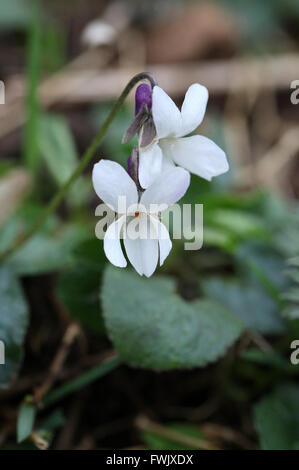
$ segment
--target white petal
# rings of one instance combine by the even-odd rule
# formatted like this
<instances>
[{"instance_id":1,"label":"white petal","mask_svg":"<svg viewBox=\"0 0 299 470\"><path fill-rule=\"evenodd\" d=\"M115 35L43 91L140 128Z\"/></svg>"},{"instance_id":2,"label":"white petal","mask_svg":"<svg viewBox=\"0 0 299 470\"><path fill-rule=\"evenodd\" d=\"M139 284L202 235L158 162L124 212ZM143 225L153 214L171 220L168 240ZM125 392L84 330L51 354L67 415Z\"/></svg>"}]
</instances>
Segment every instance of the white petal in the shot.
<instances>
[{"instance_id":1,"label":"white petal","mask_svg":"<svg viewBox=\"0 0 299 470\"><path fill-rule=\"evenodd\" d=\"M207 88L197 83L190 86L185 96L181 111L182 123L182 127L181 132L176 136L184 136L194 131L201 123L203 119L206 109L208 98L208 92Z\"/></svg>"},{"instance_id":2,"label":"white petal","mask_svg":"<svg viewBox=\"0 0 299 470\"><path fill-rule=\"evenodd\" d=\"M143 188L147 188L155 179L161 172L162 168L162 152L157 142L145 148L140 147L139 152L139 170L138 174L140 183Z\"/></svg>"},{"instance_id":3,"label":"white petal","mask_svg":"<svg viewBox=\"0 0 299 470\"><path fill-rule=\"evenodd\" d=\"M102 160L94 165L92 176L93 185L96 193L103 201L107 205L117 212L118 204L118 199L120 196L125 197L127 206L137 203L138 199L138 195L136 185L122 166L115 162L107 160Z\"/></svg>"},{"instance_id":4,"label":"white petal","mask_svg":"<svg viewBox=\"0 0 299 470\"><path fill-rule=\"evenodd\" d=\"M173 204L182 198L189 186L190 182L190 174L181 168L175 167L162 173L154 182L150 187L146 189L141 198L141 202L149 212L151 204L165 205L164 210L169 206Z\"/></svg>"},{"instance_id":5,"label":"white petal","mask_svg":"<svg viewBox=\"0 0 299 470\"><path fill-rule=\"evenodd\" d=\"M182 122L181 114L179 110L171 98L159 87L155 86L153 90L152 105L152 113L157 133L158 140L159 139L167 137L175 136L179 134L181 130Z\"/></svg>"},{"instance_id":6,"label":"white petal","mask_svg":"<svg viewBox=\"0 0 299 470\"><path fill-rule=\"evenodd\" d=\"M124 239L124 243L126 251L128 258L132 265L139 275L143 275L150 277L154 272L157 266L158 260L158 240L150 238L149 222L147 216L140 216L140 224L147 224L147 238L143 239L142 238L132 239L127 236Z\"/></svg>"},{"instance_id":7,"label":"white petal","mask_svg":"<svg viewBox=\"0 0 299 470\"><path fill-rule=\"evenodd\" d=\"M169 233L167 229L164 224L159 221L156 217L150 216L149 215L151 223L154 225L158 239L159 243L160 253L160 266L162 266L165 260L169 254L171 250L172 246L172 243L170 239Z\"/></svg>"},{"instance_id":8,"label":"white petal","mask_svg":"<svg viewBox=\"0 0 299 470\"><path fill-rule=\"evenodd\" d=\"M120 237L120 233L123 225L127 217L124 215L110 225L107 230L104 239L104 249L106 256L110 262L114 265L118 267L127 267L127 262L123 254L121 246Z\"/></svg>"},{"instance_id":9,"label":"white petal","mask_svg":"<svg viewBox=\"0 0 299 470\"><path fill-rule=\"evenodd\" d=\"M162 168L161 172L163 172L163 173L170 170L171 169L175 168L176 166L174 162L167 153L163 151L164 144L168 142L166 138L165 140L161 140L159 144L160 147L162 152Z\"/></svg>"},{"instance_id":10,"label":"white petal","mask_svg":"<svg viewBox=\"0 0 299 470\"><path fill-rule=\"evenodd\" d=\"M189 137L181 138L163 143L163 154L174 160L174 162L180 166L201 177L210 181L214 177L222 174L228 171L229 167L225 152L212 141L204 136L197 135Z\"/></svg>"}]
</instances>

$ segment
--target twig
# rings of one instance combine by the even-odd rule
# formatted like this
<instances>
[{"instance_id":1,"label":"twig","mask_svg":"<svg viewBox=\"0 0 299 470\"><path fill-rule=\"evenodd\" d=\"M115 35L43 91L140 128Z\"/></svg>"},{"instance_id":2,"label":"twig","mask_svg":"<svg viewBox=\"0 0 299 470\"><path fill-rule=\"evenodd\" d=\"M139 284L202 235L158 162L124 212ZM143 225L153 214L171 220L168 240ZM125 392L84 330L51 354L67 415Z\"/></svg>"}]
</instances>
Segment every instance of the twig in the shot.
<instances>
[{"instance_id":1,"label":"twig","mask_svg":"<svg viewBox=\"0 0 299 470\"><path fill-rule=\"evenodd\" d=\"M82 371L89 368L94 366L111 357L115 356L115 351L111 350L102 352L88 356L82 358L78 365L70 368L64 368L58 373L57 379L69 379L79 375ZM0 400L3 400L7 398L11 398L16 395L23 394L27 391L32 389L46 379L47 375L45 372L41 373L40 372L26 377L21 378L15 383L13 387L7 390L0 390Z\"/></svg>"},{"instance_id":2,"label":"twig","mask_svg":"<svg viewBox=\"0 0 299 470\"><path fill-rule=\"evenodd\" d=\"M64 335L59 349L56 354L50 367L49 372L45 380L42 385L37 388L34 393L33 401L38 404L51 388L56 379L59 374L69 352L71 346L73 342L80 332L80 327L75 323L71 323L68 327Z\"/></svg>"},{"instance_id":3,"label":"twig","mask_svg":"<svg viewBox=\"0 0 299 470\"><path fill-rule=\"evenodd\" d=\"M256 448L254 444L245 436L238 431L232 429L228 427L217 424L211 423L207 423L200 428L205 435L213 439L219 439L226 441L233 442L239 446L245 449L249 449L251 450Z\"/></svg>"},{"instance_id":4,"label":"twig","mask_svg":"<svg viewBox=\"0 0 299 470\"><path fill-rule=\"evenodd\" d=\"M111 57L111 51L100 49L84 52L66 65L62 70L47 78L39 85L38 92L40 104L46 109L58 103L57 99L60 95L60 101L69 101L70 97L74 96L81 87L88 87L88 82L100 69L107 65ZM26 90L25 81L22 76L14 76L8 83L6 89L6 103L4 109L0 108L0 118L1 122L0 131L0 138L22 126L26 120L25 105L25 98ZM91 76L86 75L82 80L78 81L77 74L81 70L91 70ZM62 87L64 83L68 83L69 87ZM92 70L91 65L97 67ZM75 76L75 80L71 79Z\"/></svg>"},{"instance_id":5,"label":"twig","mask_svg":"<svg viewBox=\"0 0 299 470\"><path fill-rule=\"evenodd\" d=\"M207 86L213 94L244 93L250 88L271 89L288 89L292 80L297 76L299 67L299 54L287 54L260 59L243 59L221 60L197 63L186 63L183 68L180 64L160 65L152 65L148 67L149 72L160 78L158 83L170 93L177 96L185 93L187 87L193 82L199 82ZM125 84L131 76L138 72L141 66L122 68L108 68L104 70L93 68L89 68L85 65L81 68L67 68L55 76L51 77L40 85L40 100L44 107L52 106L56 104L67 103L76 104L112 100L117 98L119 88ZM22 125L25 119L23 100L15 100L13 103L6 105L2 115L0 108L0 138Z\"/></svg>"},{"instance_id":6,"label":"twig","mask_svg":"<svg viewBox=\"0 0 299 470\"><path fill-rule=\"evenodd\" d=\"M8 174L1 178L0 187L0 226L2 226L6 221L14 212L21 203L22 203L30 189L32 179L30 173L26 170L22 168L11 170Z\"/></svg>"},{"instance_id":7,"label":"twig","mask_svg":"<svg viewBox=\"0 0 299 470\"><path fill-rule=\"evenodd\" d=\"M43 450L47 450L49 446L49 443L36 432L34 430L30 435L30 439L38 449Z\"/></svg>"},{"instance_id":8,"label":"twig","mask_svg":"<svg viewBox=\"0 0 299 470\"><path fill-rule=\"evenodd\" d=\"M279 181L278 174L281 178L281 173L286 165L290 163L299 150L298 132L299 132L298 126L293 126L284 132L277 143L258 160L254 167L250 165L243 168L239 177L244 181L248 181L249 177L253 169L255 182L259 182L264 184L271 188L276 187Z\"/></svg>"},{"instance_id":9,"label":"twig","mask_svg":"<svg viewBox=\"0 0 299 470\"><path fill-rule=\"evenodd\" d=\"M252 331L248 333L248 334L252 341L252 342L258 346L260 350L268 354L271 353L273 353L273 348L269 342L259 333L255 331Z\"/></svg>"},{"instance_id":10,"label":"twig","mask_svg":"<svg viewBox=\"0 0 299 470\"><path fill-rule=\"evenodd\" d=\"M79 395L74 398L69 409L66 423L62 429L56 441L55 450L66 450L70 449L72 445L72 441L78 425L84 406L86 402L86 396L82 391Z\"/></svg>"},{"instance_id":11,"label":"twig","mask_svg":"<svg viewBox=\"0 0 299 470\"><path fill-rule=\"evenodd\" d=\"M208 400L200 406L194 409L190 415L190 420L193 421L201 421L205 420L210 416L216 412L220 405L220 396L218 395L214 395L216 396L213 396Z\"/></svg>"},{"instance_id":12,"label":"twig","mask_svg":"<svg viewBox=\"0 0 299 470\"><path fill-rule=\"evenodd\" d=\"M135 424L138 429L144 431L151 432L167 439L171 440L189 447L194 447L195 449L212 450L218 450L218 447L209 441L192 437L175 430L170 429L160 424L154 422L149 419L145 416L139 416L136 420Z\"/></svg>"},{"instance_id":13,"label":"twig","mask_svg":"<svg viewBox=\"0 0 299 470\"><path fill-rule=\"evenodd\" d=\"M95 448L95 440L93 436L88 434L88 435L83 436L79 443L75 446L74 450L91 450Z\"/></svg>"},{"instance_id":14,"label":"twig","mask_svg":"<svg viewBox=\"0 0 299 470\"><path fill-rule=\"evenodd\" d=\"M116 355L104 361L86 372L55 389L45 396L41 404L43 408L50 406L66 397L67 396L83 388L99 379L118 367L121 363L120 359Z\"/></svg>"}]
</instances>

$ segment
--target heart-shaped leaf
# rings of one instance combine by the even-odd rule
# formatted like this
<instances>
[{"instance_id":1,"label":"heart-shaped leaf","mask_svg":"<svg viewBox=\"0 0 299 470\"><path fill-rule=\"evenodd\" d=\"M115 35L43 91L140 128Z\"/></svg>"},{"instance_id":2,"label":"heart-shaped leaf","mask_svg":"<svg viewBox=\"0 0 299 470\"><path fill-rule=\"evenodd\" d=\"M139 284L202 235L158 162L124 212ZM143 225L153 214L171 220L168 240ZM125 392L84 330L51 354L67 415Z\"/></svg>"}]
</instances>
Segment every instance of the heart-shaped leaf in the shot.
<instances>
[{"instance_id":1,"label":"heart-shaped leaf","mask_svg":"<svg viewBox=\"0 0 299 470\"><path fill-rule=\"evenodd\" d=\"M219 304L208 300L202 300L191 303L187 303L176 294L174 283L171 279L162 278L150 279L141 278L135 273L119 270L109 266L105 272L102 292L103 312L108 333L116 348L121 359L132 365L158 370L203 366L217 359L224 354L226 350L239 336L242 330L242 323Z\"/></svg>"}]
</instances>

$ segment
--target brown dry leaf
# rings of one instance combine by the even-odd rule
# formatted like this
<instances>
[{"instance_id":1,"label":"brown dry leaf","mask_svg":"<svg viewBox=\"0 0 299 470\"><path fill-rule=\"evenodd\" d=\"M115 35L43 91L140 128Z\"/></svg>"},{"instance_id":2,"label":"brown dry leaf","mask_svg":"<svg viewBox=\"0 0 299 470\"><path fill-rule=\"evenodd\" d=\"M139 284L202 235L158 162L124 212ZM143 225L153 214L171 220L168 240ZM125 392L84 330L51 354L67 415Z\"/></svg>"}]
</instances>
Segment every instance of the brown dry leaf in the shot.
<instances>
[{"instance_id":1,"label":"brown dry leaf","mask_svg":"<svg viewBox=\"0 0 299 470\"><path fill-rule=\"evenodd\" d=\"M184 9L181 14L160 25L149 31L146 38L147 56L148 63L166 63L193 60L207 56L211 50L221 52L223 56L231 55L236 46L238 34L238 30L237 21L232 18L229 14L218 6L205 3L196 4Z\"/></svg>"},{"instance_id":2,"label":"brown dry leaf","mask_svg":"<svg viewBox=\"0 0 299 470\"><path fill-rule=\"evenodd\" d=\"M20 168L11 171L6 175L0 179L0 227L8 218L18 207L25 198L31 186L32 179L30 174L26 169Z\"/></svg>"}]
</instances>

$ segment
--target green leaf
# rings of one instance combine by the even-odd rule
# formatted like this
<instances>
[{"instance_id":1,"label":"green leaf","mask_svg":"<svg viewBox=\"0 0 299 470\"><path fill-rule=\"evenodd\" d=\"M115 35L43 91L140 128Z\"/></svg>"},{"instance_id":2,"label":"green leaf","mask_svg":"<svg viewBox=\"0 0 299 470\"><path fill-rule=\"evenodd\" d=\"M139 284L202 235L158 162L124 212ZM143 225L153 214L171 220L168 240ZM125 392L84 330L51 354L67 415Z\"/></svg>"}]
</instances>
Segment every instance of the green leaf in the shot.
<instances>
[{"instance_id":1,"label":"green leaf","mask_svg":"<svg viewBox=\"0 0 299 470\"><path fill-rule=\"evenodd\" d=\"M192 450L198 447L187 446L186 444L181 444L172 439L165 437L153 432L145 431L141 431L141 438L146 444L148 449L153 450ZM199 441L204 440L204 435L196 426L183 423L172 423L165 427L167 429L178 432L182 436L190 437Z\"/></svg>"},{"instance_id":2,"label":"green leaf","mask_svg":"<svg viewBox=\"0 0 299 470\"><path fill-rule=\"evenodd\" d=\"M265 224L263 222L257 215L236 210L224 209L217 209L209 214L208 221L214 225L226 229L230 233L237 237L243 238L247 238L264 237L268 236L268 231Z\"/></svg>"},{"instance_id":3,"label":"green leaf","mask_svg":"<svg viewBox=\"0 0 299 470\"><path fill-rule=\"evenodd\" d=\"M70 176L77 166L78 158L77 152L74 143L68 124L65 118L61 116L52 114L44 114L41 118L39 125L39 148L44 159L53 177L60 187Z\"/></svg>"},{"instance_id":4,"label":"green leaf","mask_svg":"<svg viewBox=\"0 0 299 470\"><path fill-rule=\"evenodd\" d=\"M22 275L30 275L43 274L55 271L67 266L72 261L72 251L76 245L86 239L89 232L89 228L82 224L74 223L62 226L56 217L50 217L36 235L35 235L7 259L7 263L11 266L16 273ZM6 223L0 233L0 252L5 251L18 236L34 225L39 218L42 212L42 208L29 205L25 205Z\"/></svg>"},{"instance_id":5,"label":"green leaf","mask_svg":"<svg viewBox=\"0 0 299 470\"><path fill-rule=\"evenodd\" d=\"M257 280L262 284L270 291L275 291L279 292L287 287L289 283L285 270L285 260L279 252L264 242L253 241L251 242L242 244L235 253L235 257L239 270L243 275L244 277Z\"/></svg>"},{"instance_id":6,"label":"green leaf","mask_svg":"<svg viewBox=\"0 0 299 470\"><path fill-rule=\"evenodd\" d=\"M298 303L297 305L290 304L292 305L288 305L283 309L282 314L282 316L290 320L294 320L299 319L299 307Z\"/></svg>"},{"instance_id":7,"label":"green leaf","mask_svg":"<svg viewBox=\"0 0 299 470\"><path fill-rule=\"evenodd\" d=\"M38 141L39 149L53 178L58 186L62 186L74 172L78 164L78 154L72 134L67 120L62 116L54 114L45 114L41 116L39 126ZM80 207L88 199L91 189L91 180L81 175L71 188L66 198L69 205L73 207Z\"/></svg>"},{"instance_id":8,"label":"green leaf","mask_svg":"<svg viewBox=\"0 0 299 470\"><path fill-rule=\"evenodd\" d=\"M94 382L119 366L120 362L119 358L114 356L104 361L98 365L81 374L81 375L71 380L50 392L43 400L42 404L43 408L50 406L69 395L77 391Z\"/></svg>"},{"instance_id":9,"label":"green leaf","mask_svg":"<svg viewBox=\"0 0 299 470\"><path fill-rule=\"evenodd\" d=\"M208 300L203 300L192 303L185 302L176 294L173 281L165 278L147 279L141 278L135 273L120 270L109 266L105 272L102 293L103 313L108 333L122 360L132 365L157 370L162 370L203 366L218 359L239 336L242 330L242 323L218 304Z\"/></svg>"},{"instance_id":10,"label":"green leaf","mask_svg":"<svg viewBox=\"0 0 299 470\"><path fill-rule=\"evenodd\" d=\"M5 364L0 365L0 388L8 388L11 382L17 375L23 355L22 348L28 324L28 307L18 280L10 269L3 265L0 269L0 340L4 342L5 348Z\"/></svg>"},{"instance_id":11,"label":"green leaf","mask_svg":"<svg viewBox=\"0 0 299 470\"><path fill-rule=\"evenodd\" d=\"M256 348L250 348L241 353L240 357L243 359L253 363L258 364L269 367L274 370L275 369L280 371L286 373L290 374L295 373L294 367L287 358L286 358L280 353L276 351L270 352L269 353Z\"/></svg>"},{"instance_id":12,"label":"green leaf","mask_svg":"<svg viewBox=\"0 0 299 470\"><path fill-rule=\"evenodd\" d=\"M297 255L296 257L289 259L287 263L290 266L299 267L299 258Z\"/></svg>"},{"instance_id":13,"label":"green leaf","mask_svg":"<svg viewBox=\"0 0 299 470\"><path fill-rule=\"evenodd\" d=\"M277 334L284 332L284 323L279 313L279 308L275 302L262 288L257 285L243 282L236 279L225 280L220 278L202 280L201 286L203 293L212 299L220 302L244 322L248 329L255 330L263 334Z\"/></svg>"},{"instance_id":14,"label":"green leaf","mask_svg":"<svg viewBox=\"0 0 299 470\"><path fill-rule=\"evenodd\" d=\"M286 300L291 302L298 303L299 303L299 288L297 287L295 287L291 289L284 293L282 297Z\"/></svg>"},{"instance_id":15,"label":"green leaf","mask_svg":"<svg viewBox=\"0 0 299 470\"><path fill-rule=\"evenodd\" d=\"M266 450L299 450L299 411L298 407L299 393L299 387L291 384L287 384L277 388L274 392L269 395L256 404L254 408L254 420L256 429L258 433L261 449Z\"/></svg>"},{"instance_id":16,"label":"green leaf","mask_svg":"<svg viewBox=\"0 0 299 470\"><path fill-rule=\"evenodd\" d=\"M286 204L285 211L285 218L281 220L279 226L277 223L277 227L273 227L273 235L275 240L275 244L281 252L285 254L286 257L298 257L299 253L299 241L298 237L299 223L299 209L298 205L288 206Z\"/></svg>"},{"instance_id":17,"label":"green leaf","mask_svg":"<svg viewBox=\"0 0 299 470\"><path fill-rule=\"evenodd\" d=\"M55 234L39 233L34 236L24 245L7 259L9 264L19 275L32 275L43 274L59 270L71 264L72 258L72 251L75 245L81 241L85 236L85 232L78 226L68 226L59 233Z\"/></svg>"},{"instance_id":18,"label":"green leaf","mask_svg":"<svg viewBox=\"0 0 299 470\"><path fill-rule=\"evenodd\" d=\"M216 210L220 208L224 209L237 210L243 212L254 211L255 213L262 203L263 203L265 195L259 191L254 191L238 194L238 197L236 199L236 194L232 192L213 191L205 195L205 210L209 212Z\"/></svg>"},{"instance_id":19,"label":"green leaf","mask_svg":"<svg viewBox=\"0 0 299 470\"><path fill-rule=\"evenodd\" d=\"M289 319L299 319L299 285L298 287L299 279L299 268L298 270L299 262L299 257L288 259L287 264L293 268L287 272L288 276L293 282L292 287L282 294L281 297L285 302L285 307L282 313L283 316Z\"/></svg>"},{"instance_id":20,"label":"green leaf","mask_svg":"<svg viewBox=\"0 0 299 470\"><path fill-rule=\"evenodd\" d=\"M41 437L47 441L49 445L53 439L56 431L60 428L65 424L65 418L62 409L56 409L53 411L43 419L39 421L37 426L36 431Z\"/></svg>"},{"instance_id":21,"label":"green leaf","mask_svg":"<svg viewBox=\"0 0 299 470\"><path fill-rule=\"evenodd\" d=\"M297 269L294 269L286 271L286 273L291 280L297 284L299 284L299 270Z\"/></svg>"},{"instance_id":22,"label":"green leaf","mask_svg":"<svg viewBox=\"0 0 299 470\"><path fill-rule=\"evenodd\" d=\"M8 3L7 0L0 0L0 29L4 30L17 29L26 27L29 23L33 16L33 10L31 4L27 4L21 0L10 0Z\"/></svg>"},{"instance_id":23,"label":"green leaf","mask_svg":"<svg viewBox=\"0 0 299 470\"><path fill-rule=\"evenodd\" d=\"M53 431L61 427L65 424L65 418L62 409L58 408L59 409L56 409L52 412L40 422L38 428L40 431L44 430L49 431Z\"/></svg>"},{"instance_id":24,"label":"green leaf","mask_svg":"<svg viewBox=\"0 0 299 470\"><path fill-rule=\"evenodd\" d=\"M209 227L208 225L204 227L204 246L209 245L218 247L223 249L224 250L231 251L234 249L235 241L233 237L223 229L215 228Z\"/></svg>"},{"instance_id":25,"label":"green leaf","mask_svg":"<svg viewBox=\"0 0 299 470\"><path fill-rule=\"evenodd\" d=\"M61 273L58 279L57 288L57 294L61 301L66 307L69 313L77 320L94 331L103 332L103 322L98 297L98 286L105 263L103 252L100 242L96 239L92 239L81 244L75 251L75 264L69 269Z\"/></svg>"},{"instance_id":26,"label":"green leaf","mask_svg":"<svg viewBox=\"0 0 299 470\"><path fill-rule=\"evenodd\" d=\"M68 263L70 263L69 253L65 253L64 247L58 241L43 234L38 234L33 237L19 250L9 258L9 263L18 274L23 275L32 275L43 274L57 270L63 267Z\"/></svg>"},{"instance_id":27,"label":"green leaf","mask_svg":"<svg viewBox=\"0 0 299 470\"><path fill-rule=\"evenodd\" d=\"M257 194L247 196L247 198L241 197L237 202L235 195L227 193L210 193L205 199L205 203L204 216L205 220L204 241L205 244L217 246L229 252L234 252L241 242L258 239L263 240L268 240L270 233L267 225L260 216L252 210L260 202Z\"/></svg>"},{"instance_id":28,"label":"green leaf","mask_svg":"<svg viewBox=\"0 0 299 470\"><path fill-rule=\"evenodd\" d=\"M43 49L44 53L43 58L43 63L44 69L48 75L52 74L60 70L66 62L67 50L67 31L63 28L61 28L59 24L55 22L47 22L47 24L44 24L43 37Z\"/></svg>"},{"instance_id":29,"label":"green leaf","mask_svg":"<svg viewBox=\"0 0 299 470\"><path fill-rule=\"evenodd\" d=\"M30 25L28 37L27 56L27 65L26 72L27 78L26 115L24 130L24 154L25 164L34 172L37 168L39 163L38 146L38 137L39 135L38 128L40 113L40 109L38 92L38 88L41 71L42 49L41 45L42 33L41 14L39 2L34 1L32 4L33 16Z\"/></svg>"},{"instance_id":30,"label":"green leaf","mask_svg":"<svg viewBox=\"0 0 299 470\"><path fill-rule=\"evenodd\" d=\"M33 429L36 412L36 407L31 403L25 401L21 406L18 416L17 423L17 442L20 443L26 439L31 433Z\"/></svg>"}]
</instances>

